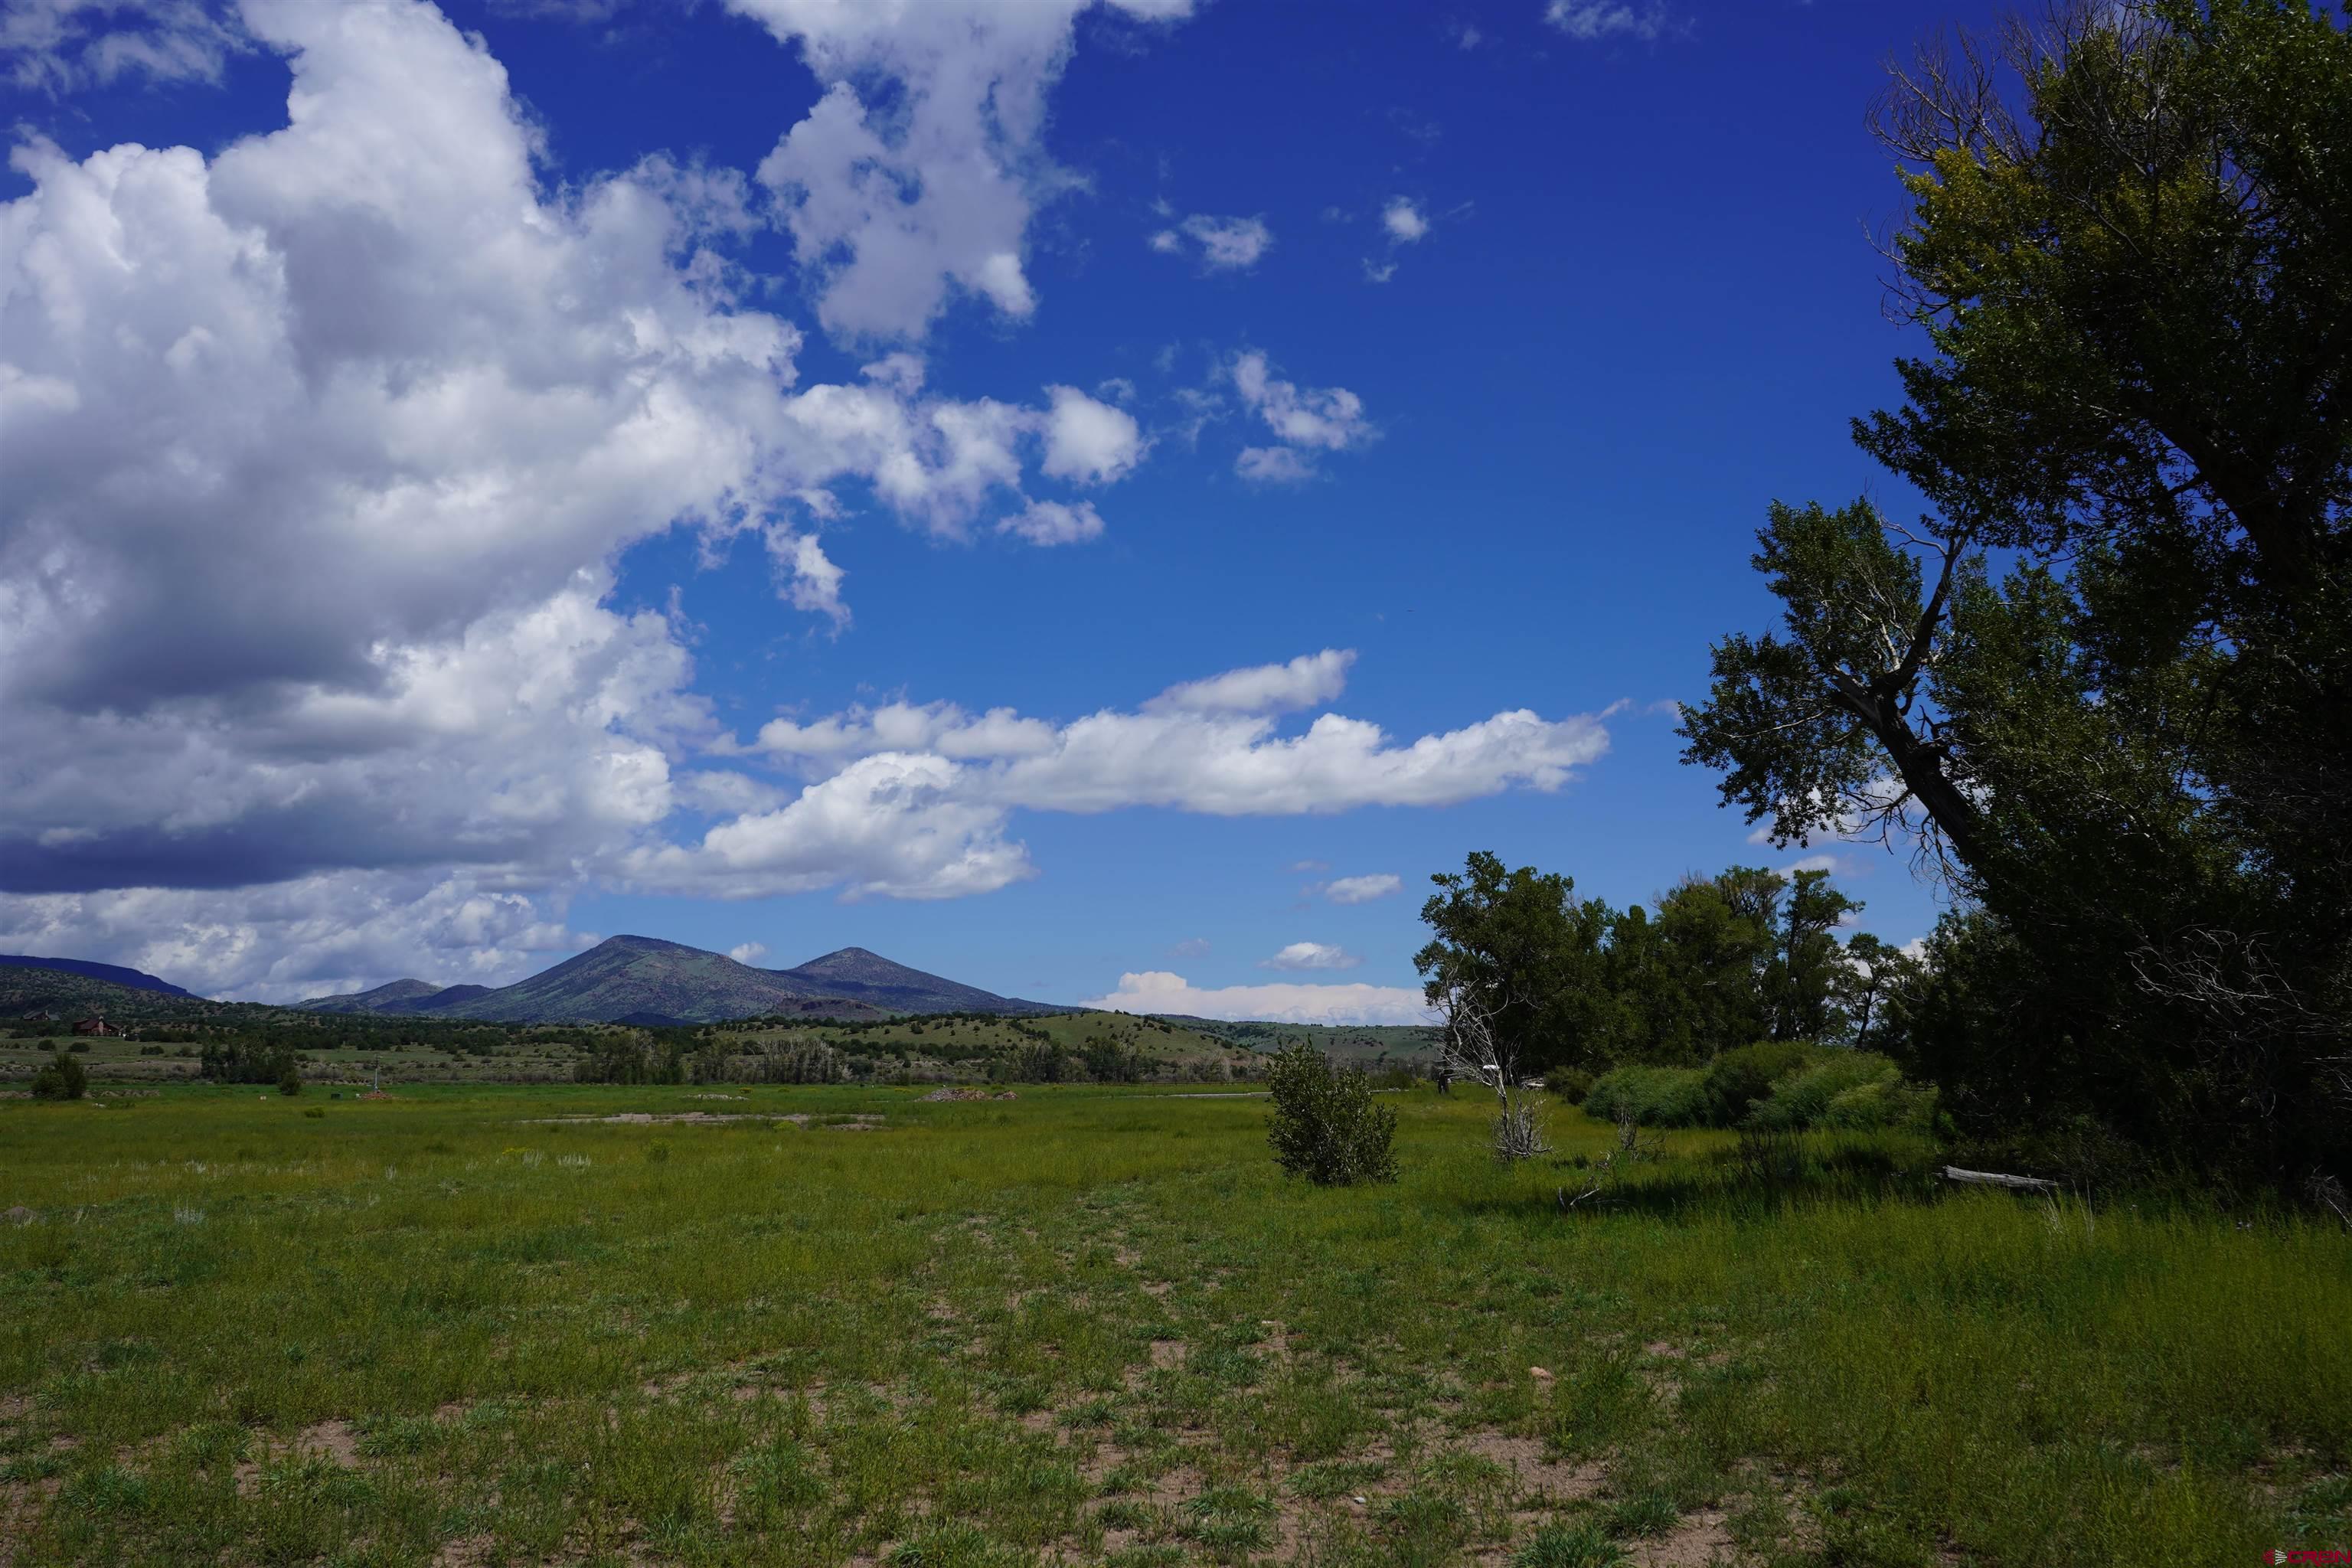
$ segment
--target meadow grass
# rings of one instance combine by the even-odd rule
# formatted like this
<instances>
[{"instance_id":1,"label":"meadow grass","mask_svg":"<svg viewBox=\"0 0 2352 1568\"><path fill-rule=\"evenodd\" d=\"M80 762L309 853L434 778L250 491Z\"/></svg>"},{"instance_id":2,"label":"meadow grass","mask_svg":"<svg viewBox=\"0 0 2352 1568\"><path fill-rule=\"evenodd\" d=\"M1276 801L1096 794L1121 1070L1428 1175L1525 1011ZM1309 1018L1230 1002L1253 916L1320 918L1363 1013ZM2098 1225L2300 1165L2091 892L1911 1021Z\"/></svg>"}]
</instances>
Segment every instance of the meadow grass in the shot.
<instances>
[{"instance_id":1,"label":"meadow grass","mask_svg":"<svg viewBox=\"0 0 2352 1568\"><path fill-rule=\"evenodd\" d=\"M1933 1191L1923 1148L1887 1139L1817 1140L1775 1181L1740 1164L1726 1134L1677 1133L1603 1205L1557 1205L1616 1135L1566 1109L1553 1114L1560 1158L1503 1170L1485 1159L1482 1105L1422 1089L1400 1096L1399 1185L1321 1191L1281 1176L1265 1151L1264 1100L1060 1087L957 1104L889 1089L636 1089L455 1086L364 1102L199 1087L100 1107L0 1103L0 1203L38 1212L0 1226L0 1563L1175 1564L1274 1560L1310 1563L2246 1564L2269 1545L2352 1545L2352 1246L2297 1216ZM622 1112L755 1114L702 1124L552 1121Z\"/></svg>"}]
</instances>

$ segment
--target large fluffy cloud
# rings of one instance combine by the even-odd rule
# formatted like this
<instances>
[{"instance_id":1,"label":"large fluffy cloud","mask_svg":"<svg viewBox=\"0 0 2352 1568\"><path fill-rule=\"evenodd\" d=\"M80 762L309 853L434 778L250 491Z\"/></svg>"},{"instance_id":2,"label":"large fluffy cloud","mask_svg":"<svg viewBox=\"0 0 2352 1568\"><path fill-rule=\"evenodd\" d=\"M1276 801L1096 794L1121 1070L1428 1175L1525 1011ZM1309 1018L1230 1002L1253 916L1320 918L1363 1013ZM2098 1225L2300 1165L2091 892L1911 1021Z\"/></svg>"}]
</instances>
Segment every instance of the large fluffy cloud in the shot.
<instances>
[{"instance_id":1,"label":"large fluffy cloud","mask_svg":"<svg viewBox=\"0 0 2352 1568\"><path fill-rule=\"evenodd\" d=\"M1253 1019L1310 1024L1426 1025L1433 1018L1420 990L1368 984L1277 984L1210 988L1196 987L1181 975L1168 972L1122 973L1116 989L1084 1005L1137 1014L1173 1015L1225 1019Z\"/></svg>"},{"instance_id":2,"label":"large fluffy cloud","mask_svg":"<svg viewBox=\"0 0 2352 1568\"><path fill-rule=\"evenodd\" d=\"M958 289L1015 319L1029 316L1036 301L1024 258L1026 226L1038 199L1066 183L1042 149L1045 93L1069 57L1076 17L1096 0L726 0L798 49L827 90L814 110L783 137L759 170L759 180L778 197L803 267L819 281L818 315L829 331L855 339L920 336ZM1136 17L1166 20L1189 14L1192 0L1109 0L1112 8Z\"/></svg>"},{"instance_id":3,"label":"large fluffy cloud","mask_svg":"<svg viewBox=\"0 0 2352 1568\"><path fill-rule=\"evenodd\" d=\"M1017 400L940 395L917 353L888 353L838 384L800 383L800 337L734 258L763 201L740 174L664 159L552 188L534 162L540 141L487 48L418 0L246 0L236 37L285 58L293 78L286 125L213 151L121 144L77 160L37 140L11 155L33 187L0 215L0 946L136 962L210 991L285 999L396 975L503 981L579 942L561 914L570 890L598 884L736 897L833 889L853 897L946 898L984 891L1033 873L1014 814L1150 805L1219 815L1312 813L1556 788L1607 745L1599 722L1514 711L1408 742L1322 708L1339 696L1350 655L1334 650L1192 682L1069 721L906 701L728 736L696 693L688 627L612 601L620 553L671 527L757 539L785 601L841 630L850 614L828 524L866 498L934 537L1071 544L1104 531L1093 500L1037 493L1045 483L1094 489L1133 470L1148 443L1124 410L1058 382ZM914 332L954 288L1020 302L1019 229L1040 183L1039 107L1085 2L738 0L800 47L830 83L834 132L873 139L865 168L909 175L863 207L780 150L830 321L856 333ZM1370 436L1349 394L1299 389L1247 357L1229 378L1289 453L1337 450ZM857 94L883 77L904 89L878 121ZM1137 15L1180 13L1181 0L1122 0Z\"/></svg>"},{"instance_id":4,"label":"large fluffy cloud","mask_svg":"<svg viewBox=\"0 0 2352 1568\"><path fill-rule=\"evenodd\" d=\"M541 140L486 47L417 0L248 0L226 37L283 56L292 75L286 125L213 152L123 143L77 160L35 138L10 154L33 188L0 216L0 928L12 944L129 957L130 910L205 931L217 961L175 963L196 984L273 994L369 972L296 895L346 899L373 964L408 942L420 969L436 951L403 910L483 888L535 908L652 842L677 810L740 816L789 796L768 782L680 765L710 730L679 626L608 604L618 552L674 525L759 535L788 603L845 625L845 573L819 541L823 524L866 495L929 533L957 540L1001 512L1010 537L1059 544L1102 531L1092 504L1032 497L1033 474L1091 488L1130 472L1145 447L1131 416L1065 385L1026 403L938 395L914 354L889 354L845 384L797 385L798 330L761 308L730 248L763 220L741 174L664 159L552 189L534 163ZM43 6L90 61L117 58L182 8ZM862 860L851 846L833 859L829 880L898 892L887 853ZM150 23L106 55L86 21L124 14ZM948 887L952 873L919 850L920 891ZM987 883L982 830L951 828ZM485 938L498 963L540 950Z\"/></svg>"},{"instance_id":5,"label":"large fluffy cloud","mask_svg":"<svg viewBox=\"0 0 2352 1568\"><path fill-rule=\"evenodd\" d=\"M13 161L35 184L0 224L0 879L20 891L119 885L143 874L190 886L260 882L335 867L493 863L559 868L667 811L669 759L697 722L690 661L657 616L622 617L602 606L619 549L683 520L719 532L761 525L784 597L839 623L843 571L824 552L809 523L839 507L826 487L863 486L919 527L949 538L992 504L1051 518L1023 492L1025 462L1089 483L1127 472L1141 442L1125 414L1066 386L1037 406L927 393L920 361L900 353L855 381L794 390L796 332L787 321L740 305L711 247L747 225L743 182L656 159L624 174L551 195L531 167L533 135L509 97L501 67L431 8L408 0L250 0L253 34L291 59L290 124L207 157L128 143L75 161L36 141ZM1011 531L1059 543L1101 531L1091 507Z\"/></svg>"}]
</instances>

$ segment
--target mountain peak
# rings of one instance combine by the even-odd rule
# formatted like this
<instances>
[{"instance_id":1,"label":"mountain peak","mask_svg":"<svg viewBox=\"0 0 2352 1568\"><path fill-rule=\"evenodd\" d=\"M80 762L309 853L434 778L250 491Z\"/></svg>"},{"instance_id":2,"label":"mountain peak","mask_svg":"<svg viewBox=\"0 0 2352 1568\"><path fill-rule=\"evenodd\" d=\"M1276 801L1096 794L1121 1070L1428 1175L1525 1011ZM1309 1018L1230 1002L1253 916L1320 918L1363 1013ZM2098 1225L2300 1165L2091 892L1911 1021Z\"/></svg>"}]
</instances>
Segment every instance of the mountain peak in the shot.
<instances>
[{"instance_id":1,"label":"mountain peak","mask_svg":"<svg viewBox=\"0 0 2352 1568\"><path fill-rule=\"evenodd\" d=\"M838 949L793 969L773 972L788 979L894 1011L923 1013L944 1012L1014 1013L1040 1010L1034 1006L901 964L858 946Z\"/></svg>"},{"instance_id":2,"label":"mountain peak","mask_svg":"<svg viewBox=\"0 0 2352 1568\"><path fill-rule=\"evenodd\" d=\"M635 934L619 934L605 939L593 948L585 951L592 952L611 950L627 952L699 951L674 942Z\"/></svg>"}]
</instances>

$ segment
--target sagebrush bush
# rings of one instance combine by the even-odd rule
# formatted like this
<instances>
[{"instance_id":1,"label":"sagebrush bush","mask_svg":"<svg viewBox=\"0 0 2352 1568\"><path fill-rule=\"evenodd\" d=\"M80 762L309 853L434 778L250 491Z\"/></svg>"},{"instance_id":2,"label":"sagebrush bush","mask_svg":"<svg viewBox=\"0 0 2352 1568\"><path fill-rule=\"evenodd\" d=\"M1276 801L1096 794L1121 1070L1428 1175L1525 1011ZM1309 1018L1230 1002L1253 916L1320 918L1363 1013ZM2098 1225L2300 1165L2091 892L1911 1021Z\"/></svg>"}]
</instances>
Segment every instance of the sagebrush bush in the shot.
<instances>
[{"instance_id":1,"label":"sagebrush bush","mask_svg":"<svg viewBox=\"0 0 2352 1568\"><path fill-rule=\"evenodd\" d=\"M1335 1067L1322 1053L1303 1043L1282 1051L1272 1059L1267 1079L1273 1102L1267 1131L1269 1143L1281 1168L1324 1186L1392 1181L1397 1175L1393 1147L1395 1112L1374 1099L1370 1081L1360 1069Z\"/></svg>"},{"instance_id":2,"label":"sagebrush bush","mask_svg":"<svg viewBox=\"0 0 2352 1568\"><path fill-rule=\"evenodd\" d=\"M1618 1067L1594 1081L1583 1102L1586 1113L1596 1120L1620 1123L1629 1120L1646 1127L1687 1127L1706 1124L1706 1075L1705 1069L1637 1066Z\"/></svg>"}]
</instances>

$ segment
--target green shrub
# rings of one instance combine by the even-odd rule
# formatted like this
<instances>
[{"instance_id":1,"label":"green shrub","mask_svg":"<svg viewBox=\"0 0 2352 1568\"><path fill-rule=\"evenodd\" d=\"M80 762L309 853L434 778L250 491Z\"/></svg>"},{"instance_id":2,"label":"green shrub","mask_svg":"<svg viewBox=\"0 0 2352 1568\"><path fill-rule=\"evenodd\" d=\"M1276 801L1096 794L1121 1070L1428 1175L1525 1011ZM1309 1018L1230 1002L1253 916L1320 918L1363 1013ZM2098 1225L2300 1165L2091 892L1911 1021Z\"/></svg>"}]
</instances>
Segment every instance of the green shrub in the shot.
<instances>
[{"instance_id":1,"label":"green shrub","mask_svg":"<svg viewBox=\"0 0 2352 1568\"><path fill-rule=\"evenodd\" d=\"M1812 1047L1798 1042L1763 1042L1721 1052L1706 1070L1706 1089L1708 1123L1720 1127L1738 1126L1757 1105L1769 1097L1776 1083L1811 1065L1820 1054Z\"/></svg>"},{"instance_id":2,"label":"green shrub","mask_svg":"<svg viewBox=\"0 0 2352 1568\"><path fill-rule=\"evenodd\" d=\"M1838 1093L1828 1102L1817 1125L1832 1129L1861 1131L1924 1126L1932 1119L1935 1107L1935 1090L1910 1085L1892 1077L1860 1084Z\"/></svg>"},{"instance_id":3,"label":"green shrub","mask_svg":"<svg viewBox=\"0 0 2352 1568\"><path fill-rule=\"evenodd\" d=\"M1562 1068L1549 1070L1545 1075L1545 1086L1549 1092L1570 1104L1580 1104L1586 1100L1596 1081L1595 1075L1587 1069Z\"/></svg>"},{"instance_id":4,"label":"green shrub","mask_svg":"<svg viewBox=\"0 0 2352 1568\"><path fill-rule=\"evenodd\" d=\"M1613 1568L1626 1560L1623 1552L1599 1525L1588 1521L1574 1527L1556 1523L1544 1526L1511 1558L1512 1568Z\"/></svg>"},{"instance_id":5,"label":"green shrub","mask_svg":"<svg viewBox=\"0 0 2352 1568\"><path fill-rule=\"evenodd\" d=\"M65 1050L59 1050L52 1063L43 1068L34 1079L31 1091L35 1098L48 1100L80 1100L87 1094L88 1075L82 1065Z\"/></svg>"},{"instance_id":6,"label":"green shrub","mask_svg":"<svg viewBox=\"0 0 2352 1568\"><path fill-rule=\"evenodd\" d=\"M1267 1138L1281 1168L1322 1185L1393 1181L1397 1173L1392 1145L1396 1113L1374 1100L1371 1083L1360 1069L1337 1067L1311 1047L1301 1043L1273 1057L1267 1079L1273 1102Z\"/></svg>"},{"instance_id":7,"label":"green shrub","mask_svg":"<svg viewBox=\"0 0 2352 1568\"><path fill-rule=\"evenodd\" d=\"M299 1096L303 1086L298 1068L289 1061L278 1080L278 1087L280 1094L289 1097Z\"/></svg>"},{"instance_id":8,"label":"green shrub","mask_svg":"<svg viewBox=\"0 0 2352 1568\"><path fill-rule=\"evenodd\" d=\"M1871 1051L1837 1050L1824 1053L1813 1065L1781 1079L1750 1114L1756 1125L1802 1130L1823 1124L1832 1104L1849 1091L1877 1085L1880 1095L1901 1088L1898 1069L1891 1059ZM1856 1115L1867 1114L1861 1110L1868 1096L1849 1102ZM1839 1125L1859 1126L1888 1124L1856 1121Z\"/></svg>"},{"instance_id":9,"label":"green shrub","mask_svg":"<svg viewBox=\"0 0 2352 1568\"><path fill-rule=\"evenodd\" d=\"M1704 1069L1627 1065L1601 1076L1592 1085L1583 1102L1587 1115L1601 1121L1619 1122L1631 1120L1645 1127L1687 1127L1704 1124L1706 1119L1706 1074Z\"/></svg>"}]
</instances>

